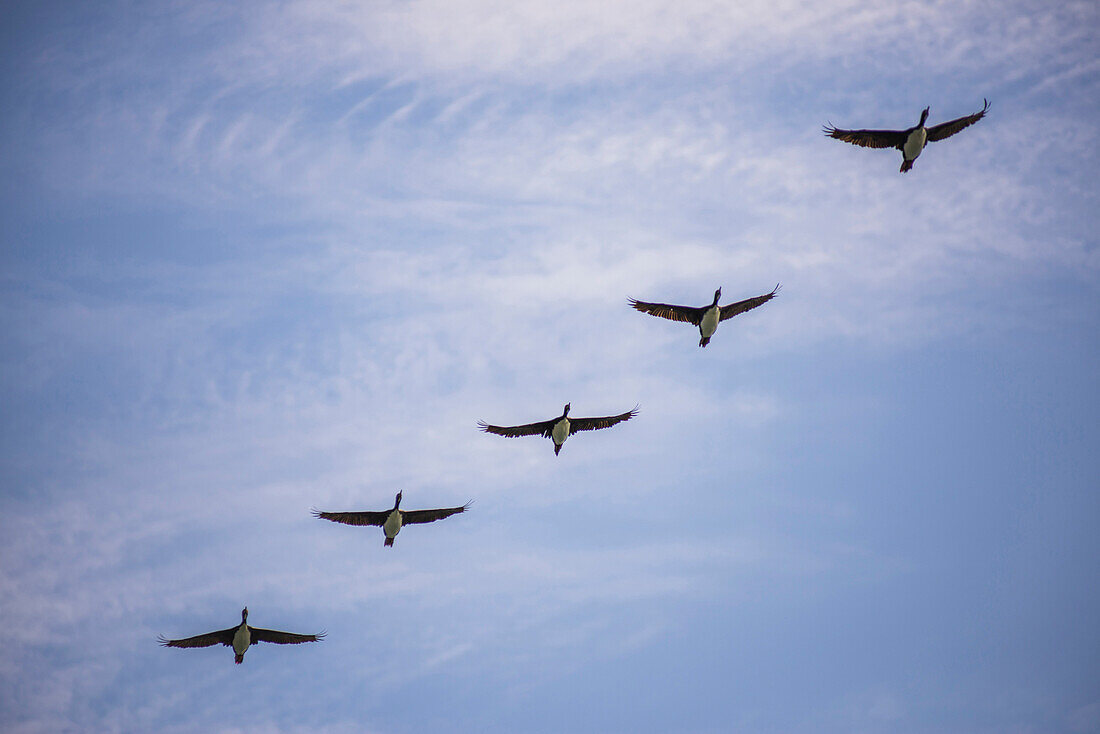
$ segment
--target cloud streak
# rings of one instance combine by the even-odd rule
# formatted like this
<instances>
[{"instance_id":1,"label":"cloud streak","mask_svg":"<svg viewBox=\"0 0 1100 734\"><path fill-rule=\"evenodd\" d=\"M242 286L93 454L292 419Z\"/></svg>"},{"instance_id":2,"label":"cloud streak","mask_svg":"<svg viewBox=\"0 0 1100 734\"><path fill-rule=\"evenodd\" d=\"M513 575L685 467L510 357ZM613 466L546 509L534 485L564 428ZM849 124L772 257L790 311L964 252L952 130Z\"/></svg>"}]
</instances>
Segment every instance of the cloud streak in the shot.
<instances>
[{"instance_id":1,"label":"cloud streak","mask_svg":"<svg viewBox=\"0 0 1100 734\"><path fill-rule=\"evenodd\" d=\"M13 730L202 731L408 730L378 711L475 692L527 707L575 673L699 640L682 619L730 609L787 621L764 627L764 644L778 647L829 599L874 606L931 563L865 531L897 510L888 472L833 490L867 463L803 465L841 448L858 452L905 395L820 384L877 357L894 369L959 337L1070 331L1088 319L1098 274L1095 111L1066 92L1095 90L1094 5L904 3L876 9L846 1L658 4L484 2L185 6L145 15L124 4L94 11L81 27L54 23L20 62L41 81L4 125L3 147L31 171L29 202L10 194L0 325L11 348L0 360L6 490L0 499L0 618L15 634L2 643L0 724ZM986 94L995 105L982 125L928 150L908 177L896 175L897 156L825 141L819 124L906 125L926 103L942 118L972 111ZM238 672L220 651L160 651L153 637L227 625L244 602L274 626L331 632L320 650L264 650ZM317 523L307 509L381 509L400 488L415 505L478 500L468 515L402 533L395 552L382 551L380 533ZM551 416L568 400L582 413L618 412L641 402L640 420L571 441L557 460L545 440L506 441L477 432L477 419L516 423ZM631 312L625 298L702 304L718 285L737 299L768 291L784 284L776 301L725 324L704 353L691 329ZM927 703L891 681L846 687L833 729L893 728ZM267 716L219 719L247 688L271 703ZM1083 700L1065 724L1078 729L1094 712ZM1053 297L1045 277L1066 285L1073 298Z\"/></svg>"}]
</instances>

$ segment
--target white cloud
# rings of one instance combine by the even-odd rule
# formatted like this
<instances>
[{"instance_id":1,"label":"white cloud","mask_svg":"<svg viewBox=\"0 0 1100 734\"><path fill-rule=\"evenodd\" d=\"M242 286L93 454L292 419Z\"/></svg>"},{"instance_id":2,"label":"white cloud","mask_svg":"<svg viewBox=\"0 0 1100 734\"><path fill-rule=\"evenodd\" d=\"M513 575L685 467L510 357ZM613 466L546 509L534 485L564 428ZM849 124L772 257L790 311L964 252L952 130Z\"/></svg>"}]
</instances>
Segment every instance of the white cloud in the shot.
<instances>
[{"instance_id":1,"label":"white cloud","mask_svg":"<svg viewBox=\"0 0 1100 734\"><path fill-rule=\"evenodd\" d=\"M1049 315L999 297L959 305L972 291L1001 295L1029 268L1047 268L1094 284L1100 258L1094 245L1096 126L1069 109L1033 109L1027 99L1091 77L1080 57L1096 9L1088 2L1041 12L1022 4L692 3L669 5L634 3L287 3L262 14L219 7L213 20L181 7L178 27L207 39L200 50L160 54L158 21L124 45L109 36L41 59L46 89L74 103L71 118L46 124L39 170L55 191L248 220L218 256L166 254L152 230L132 261L92 251L18 274L29 287L4 299L3 322L19 357L4 363L5 383L49 404L45 419L16 439L52 462L32 501L4 498L0 618L19 634L3 657L47 672L25 697L61 730L126 669L93 662L116 644L138 651L156 635L230 623L242 596L263 617L345 632L340 660L408 661L351 675L374 695L459 667L488 671L498 661L557 662L577 649L610 658L648 644L669 629L669 601L713 594L715 581L751 588L753 572L799 580L840 571L848 581L896 573L901 566L846 545L788 536L782 528L718 538L661 525L647 508L673 502L657 486L686 484L708 471L776 460L765 434L808 409L754 376L823 344L890 349L920 345L949 332ZM945 116L971 112L986 89L1005 90L981 125L926 151L913 174L899 177L897 152L867 151L823 139L816 127L833 113L852 125L903 124L920 109L909 99L943 83L934 108ZM398 487L415 506L478 499L468 516L401 534L398 551L384 557L379 533L326 525L307 516L308 508L365 509L389 502ZM708 350L698 350L693 329L631 312L625 297L703 304L718 285L731 300L768 291L778 281L785 286L773 303L724 325ZM557 460L546 440L508 441L476 432L475 421L520 422L553 416L567 400L582 414L642 408L638 421L571 441ZM767 498L746 494L829 527L849 522L860 509L794 493ZM867 718L892 721L906 710L889 692L858 700ZM187 703L170 699L108 729L156 721ZM884 88L915 64L931 79L910 92ZM93 635L61 663L40 655L83 632ZM599 519L635 529L630 540L602 538ZM544 541L536 515L560 521L554 544ZM644 460L657 449L685 460L663 469ZM868 57L881 57L886 82L867 74ZM318 618L317 599L343 631Z\"/></svg>"},{"instance_id":2,"label":"white cloud","mask_svg":"<svg viewBox=\"0 0 1100 734\"><path fill-rule=\"evenodd\" d=\"M1056 9L1044 4L903 2L872 7L848 0L824 3L793 0L729 3L701 0L670 5L658 0L593 4L577 0L553 4L483 0L458 5L435 0L359 5L314 0L283 5L280 12L257 14L258 23L247 31L259 42L240 55L232 68L268 78L288 73L336 71L345 84L364 77L429 75L488 76L525 83L570 84L671 68L713 68L722 64L743 71L766 60L772 70L805 61L845 64L860 51L920 59L921 69L956 69L971 65L993 65L1027 56L1045 58L1086 42L1089 19L1095 19L1095 8L1086 3L1064 4ZM286 63L288 56L299 61L292 66Z\"/></svg>"}]
</instances>

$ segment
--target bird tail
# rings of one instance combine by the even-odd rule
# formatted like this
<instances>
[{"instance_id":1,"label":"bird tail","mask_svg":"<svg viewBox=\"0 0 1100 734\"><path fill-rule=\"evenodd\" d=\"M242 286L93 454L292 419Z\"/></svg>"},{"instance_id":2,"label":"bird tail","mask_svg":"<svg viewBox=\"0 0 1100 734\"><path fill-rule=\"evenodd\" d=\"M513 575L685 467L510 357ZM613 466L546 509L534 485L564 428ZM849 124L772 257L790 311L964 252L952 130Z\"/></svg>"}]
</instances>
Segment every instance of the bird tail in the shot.
<instances>
[{"instance_id":1,"label":"bird tail","mask_svg":"<svg viewBox=\"0 0 1100 734\"><path fill-rule=\"evenodd\" d=\"M903 173L908 171L912 168L913 164L913 160L905 160L904 159L899 171Z\"/></svg>"},{"instance_id":2,"label":"bird tail","mask_svg":"<svg viewBox=\"0 0 1100 734\"><path fill-rule=\"evenodd\" d=\"M557 456L558 455L563 444L555 444L554 447L555 456Z\"/></svg>"},{"instance_id":3,"label":"bird tail","mask_svg":"<svg viewBox=\"0 0 1100 734\"><path fill-rule=\"evenodd\" d=\"M384 542L384 547L390 547L394 545L394 538L388 537L387 536Z\"/></svg>"},{"instance_id":4,"label":"bird tail","mask_svg":"<svg viewBox=\"0 0 1100 734\"><path fill-rule=\"evenodd\" d=\"M245 654L241 653L239 654L235 654L235 663L238 664L242 664L244 655Z\"/></svg>"},{"instance_id":5,"label":"bird tail","mask_svg":"<svg viewBox=\"0 0 1100 734\"><path fill-rule=\"evenodd\" d=\"M699 343L699 347L704 348L708 345L710 341L710 337L702 337Z\"/></svg>"}]
</instances>

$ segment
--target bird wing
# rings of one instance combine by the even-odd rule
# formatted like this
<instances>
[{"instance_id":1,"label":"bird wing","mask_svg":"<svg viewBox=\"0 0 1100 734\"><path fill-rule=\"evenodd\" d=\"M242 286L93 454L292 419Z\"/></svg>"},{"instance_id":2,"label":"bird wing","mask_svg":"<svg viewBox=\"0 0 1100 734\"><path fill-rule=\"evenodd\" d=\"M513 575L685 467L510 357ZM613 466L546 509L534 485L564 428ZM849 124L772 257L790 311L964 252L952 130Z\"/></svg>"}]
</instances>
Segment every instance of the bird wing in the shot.
<instances>
[{"instance_id":1,"label":"bird wing","mask_svg":"<svg viewBox=\"0 0 1100 734\"><path fill-rule=\"evenodd\" d=\"M625 413L615 416L587 418L570 418L570 433L574 433L579 431L596 430L607 428L629 419L638 414L638 405L635 408Z\"/></svg>"},{"instance_id":2,"label":"bird wing","mask_svg":"<svg viewBox=\"0 0 1100 734\"><path fill-rule=\"evenodd\" d=\"M227 629L199 635L183 639L174 640L170 640L161 636L157 639L161 645L182 648L190 648L207 647L218 644L230 646L232 645L234 635L238 627L232 627Z\"/></svg>"},{"instance_id":3,"label":"bird wing","mask_svg":"<svg viewBox=\"0 0 1100 734\"><path fill-rule=\"evenodd\" d=\"M382 526L392 510L380 511L346 512L323 512L313 509L313 513L315 517L349 525L366 526Z\"/></svg>"},{"instance_id":4,"label":"bird wing","mask_svg":"<svg viewBox=\"0 0 1100 734\"><path fill-rule=\"evenodd\" d=\"M830 137L863 147L876 148L898 148L904 145L906 137L905 131L887 130L848 130L835 128L830 124L823 128L825 134Z\"/></svg>"},{"instance_id":5,"label":"bird wing","mask_svg":"<svg viewBox=\"0 0 1100 734\"><path fill-rule=\"evenodd\" d=\"M402 525L428 523L443 519L452 515L463 512L472 504L469 502L462 506L450 508L418 510L412 511L402 511Z\"/></svg>"},{"instance_id":6,"label":"bird wing","mask_svg":"<svg viewBox=\"0 0 1100 734\"><path fill-rule=\"evenodd\" d=\"M770 293L729 304L720 307L720 321L726 320L740 314L758 307L772 299L776 294L779 289L778 283L776 288Z\"/></svg>"},{"instance_id":7,"label":"bird wing","mask_svg":"<svg viewBox=\"0 0 1100 734\"><path fill-rule=\"evenodd\" d=\"M551 420L517 426L504 427L487 424L483 421L479 421L478 425L483 431L497 435L508 437L514 437L534 435L550 436L553 428L558 419Z\"/></svg>"},{"instance_id":8,"label":"bird wing","mask_svg":"<svg viewBox=\"0 0 1100 734\"><path fill-rule=\"evenodd\" d=\"M701 323L706 307L692 307L658 303L643 302L632 298L628 300L632 307L644 313L674 321L690 323L697 326Z\"/></svg>"},{"instance_id":9,"label":"bird wing","mask_svg":"<svg viewBox=\"0 0 1100 734\"><path fill-rule=\"evenodd\" d=\"M318 641L324 638L327 633L323 632L316 634L300 634L257 628L249 626L250 636L252 643L261 642L266 642L278 644L297 644Z\"/></svg>"},{"instance_id":10,"label":"bird wing","mask_svg":"<svg viewBox=\"0 0 1100 734\"><path fill-rule=\"evenodd\" d=\"M927 128L927 141L932 142L942 140L951 136L982 119L985 115L989 107L988 100L983 99L983 109L974 114L962 117Z\"/></svg>"}]
</instances>

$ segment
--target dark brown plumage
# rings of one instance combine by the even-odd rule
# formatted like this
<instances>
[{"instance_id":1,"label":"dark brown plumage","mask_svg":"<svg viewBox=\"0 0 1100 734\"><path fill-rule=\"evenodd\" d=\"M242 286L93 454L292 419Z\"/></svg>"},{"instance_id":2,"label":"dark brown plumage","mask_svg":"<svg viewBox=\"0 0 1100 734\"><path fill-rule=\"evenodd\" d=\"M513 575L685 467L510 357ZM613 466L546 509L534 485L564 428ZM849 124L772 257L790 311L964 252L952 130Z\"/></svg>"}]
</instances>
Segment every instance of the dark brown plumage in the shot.
<instances>
[{"instance_id":1,"label":"dark brown plumage","mask_svg":"<svg viewBox=\"0 0 1100 734\"><path fill-rule=\"evenodd\" d=\"M696 326L700 325L702 318L708 307L696 307L682 306L670 304L644 302L631 298L627 301L635 309L648 314L673 321L690 323Z\"/></svg>"},{"instance_id":2,"label":"dark brown plumage","mask_svg":"<svg viewBox=\"0 0 1100 734\"><path fill-rule=\"evenodd\" d=\"M158 642L165 646L181 648L194 648L207 647L219 644L234 647L235 661L238 665L243 662L244 653L249 646L258 642L267 642L277 644L297 644L320 641L327 634L323 631L317 634L301 634L258 628L247 625L248 611L246 607L242 612L242 622L238 626L181 639L168 639L163 636L158 636ZM240 641L240 647L234 646L235 636L246 627L248 631L248 641Z\"/></svg>"},{"instance_id":3,"label":"dark brown plumage","mask_svg":"<svg viewBox=\"0 0 1100 734\"><path fill-rule=\"evenodd\" d=\"M473 501L459 507L409 511L399 509L403 493L398 491L393 509L385 511L337 512L323 512L313 509L314 517L344 524L362 526L382 526L385 535L384 546L389 547L394 546L394 539L404 525L430 523L465 511Z\"/></svg>"},{"instance_id":4,"label":"dark brown plumage","mask_svg":"<svg viewBox=\"0 0 1100 734\"><path fill-rule=\"evenodd\" d=\"M827 124L824 128L824 132L830 137L862 147L875 148L895 148L900 150L904 144L910 130L871 130L867 129L855 130L839 129Z\"/></svg>"},{"instance_id":5,"label":"dark brown plumage","mask_svg":"<svg viewBox=\"0 0 1100 734\"><path fill-rule=\"evenodd\" d=\"M226 629L177 640L170 640L162 636L158 636L158 641L161 645L166 646L182 648L189 648L208 647L219 643L231 647L234 634L239 627L234 627Z\"/></svg>"},{"instance_id":6,"label":"dark brown plumage","mask_svg":"<svg viewBox=\"0 0 1100 734\"><path fill-rule=\"evenodd\" d=\"M759 296L746 299L720 307L720 321L724 321L740 314L756 308L771 300L777 293L781 286L777 283L773 291Z\"/></svg>"},{"instance_id":7,"label":"dark brown plumage","mask_svg":"<svg viewBox=\"0 0 1100 734\"><path fill-rule=\"evenodd\" d=\"M171 640L159 635L158 641L161 645L170 647L187 648L209 647L219 643L228 646L232 646L233 637L238 627L225 629L178 640ZM259 642L268 642L276 644L298 644L319 641L325 637L327 633L323 632L315 634L302 634L271 630L249 626L252 643Z\"/></svg>"},{"instance_id":8,"label":"dark brown plumage","mask_svg":"<svg viewBox=\"0 0 1100 734\"><path fill-rule=\"evenodd\" d=\"M622 414L606 417L582 418L570 418L570 434L581 431L598 430L608 428L622 422L630 419L638 414L638 406Z\"/></svg>"},{"instance_id":9,"label":"dark brown plumage","mask_svg":"<svg viewBox=\"0 0 1100 734\"><path fill-rule=\"evenodd\" d=\"M983 99L983 107L979 112L950 121L931 127L927 128L928 140L930 142L937 141L945 139L974 124L983 118L989 108L988 100Z\"/></svg>"},{"instance_id":10,"label":"dark brown plumage","mask_svg":"<svg viewBox=\"0 0 1100 734\"><path fill-rule=\"evenodd\" d=\"M781 287L777 284L773 291L765 294L722 306L717 306L721 293L721 287L716 291L711 306L695 307L645 302L630 298L627 302L635 309L644 313L673 321L689 323L699 328L701 337L699 346L704 347L708 344L718 323L760 306L772 299ZM711 312L710 320L704 326L704 318ZM717 320L711 309L717 308Z\"/></svg>"},{"instance_id":11,"label":"dark brown plumage","mask_svg":"<svg viewBox=\"0 0 1100 734\"><path fill-rule=\"evenodd\" d=\"M535 435L539 435L550 438L554 426L560 418L550 420L516 426L506 427L491 425L483 421L479 421L478 426L482 431L506 437L517 437Z\"/></svg>"},{"instance_id":12,"label":"dark brown plumage","mask_svg":"<svg viewBox=\"0 0 1100 734\"><path fill-rule=\"evenodd\" d=\"M924 127L930 108L923 109L918 125L905 130L872 130L866 129L854 130L840 129L828 124L823 129L825 134L830 137L862 147L875 148L895 148L903 153L902 173L908 171L927 143L945 139L976 123L984 117L989 107L988 99L983 99L983 108L978 112L930 127ZM911 139L912 134L923 129L926 137L921 140L919 135Z\"/></svg>"},{"instance_id":13,"label":"dark brown plumage","mask_svg":"<svg viewBox=\"0 0 1100 734\"><path fill-rule=\"evenodd\" d=\"M348 525L365 526L382 526L392 511L334 512L324 512L313 510L314 517ZM465 511L473 502L469 502L462 506L450 508L408 511L400 510L403 525L430 523Z\"/></svg>"},{"instance_id":14,"label":"dark brown plumage","mask_svg":"<svg viewBox=\"0 0 1100 734\"><path fill-rule=\"evenodd\" d=\"M634 417L638 412L638 406L627 412L614 416L582 418L568 418L570 405L566 404L562 416L545 421L515 426L495 426L479 420L478 427L485 432L506 437L515 437L537 435L549 438L554 442L556 456L567 437L579 431L599 430L610 427ZM558 439L554 435L554 428L567 419L568 431Z\"/></svg>"},{"instance_id":15,"label":"dark brown plumage","mask_svg":"<svg viewBox=\"0 0 1100 734\"><path fill-rule=\"evenodd\" d=\"M323 512L312 508L311 513L318 518L349 525L366 526L382 526L393 510L379 511L339 512Z\"/></svg>"}]
</instances>

